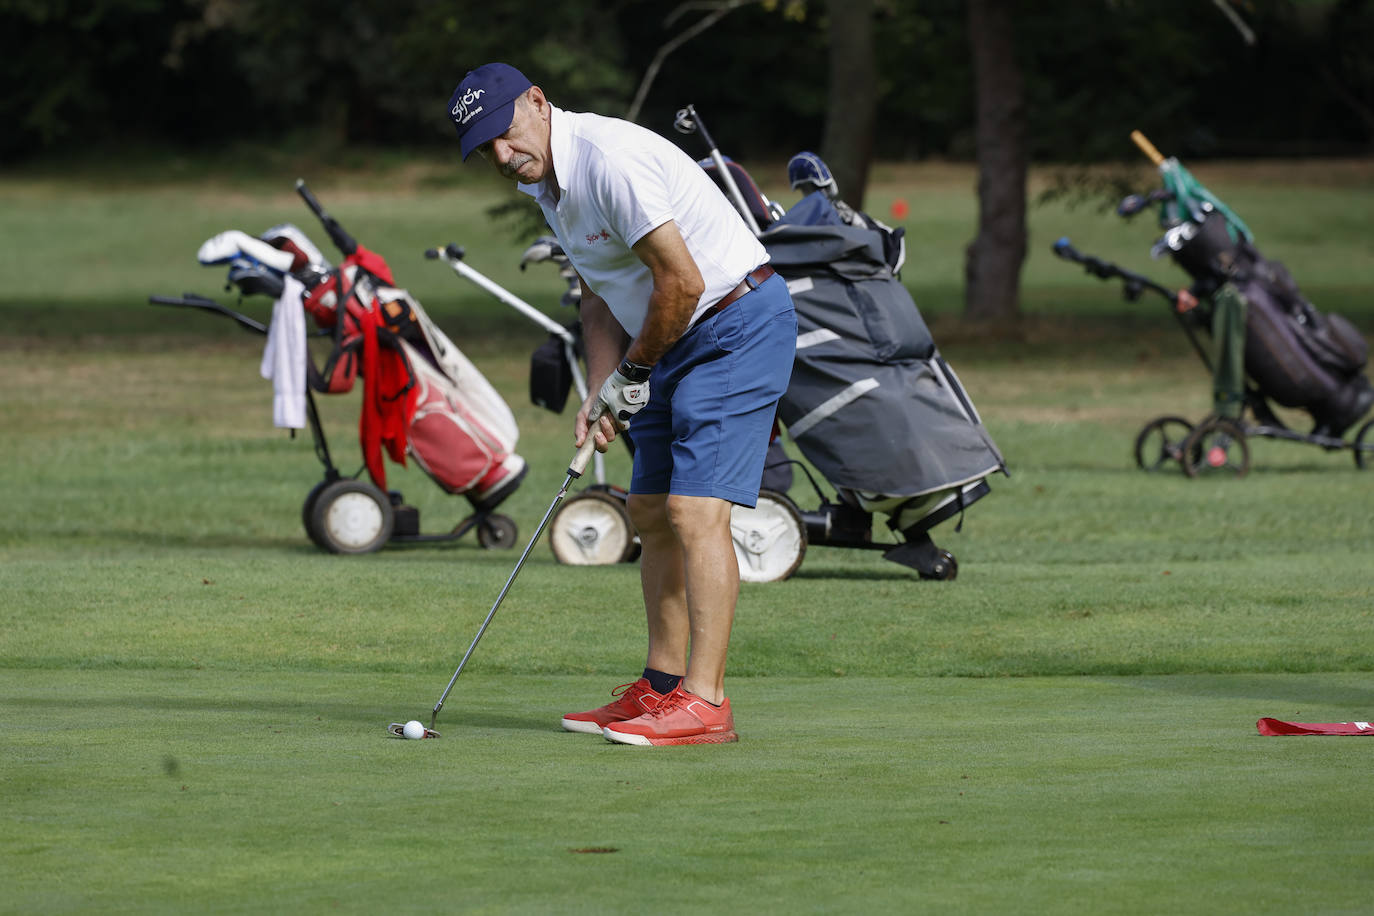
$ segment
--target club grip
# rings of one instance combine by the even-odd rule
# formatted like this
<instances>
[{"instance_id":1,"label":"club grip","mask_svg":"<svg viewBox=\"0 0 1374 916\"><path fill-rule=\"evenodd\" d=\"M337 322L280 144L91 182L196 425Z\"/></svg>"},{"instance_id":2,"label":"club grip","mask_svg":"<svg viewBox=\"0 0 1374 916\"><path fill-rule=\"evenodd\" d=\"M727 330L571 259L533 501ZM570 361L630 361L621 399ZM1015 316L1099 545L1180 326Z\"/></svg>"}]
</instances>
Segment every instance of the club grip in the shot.
<instances>
[{"instance_id":1,"label":"club grip","mask_svg":"<svg viewBox=\"0 0 1374 916\"><path fill-rule=\"evenodd\" d=\"M595 449L595 427L604 411L604 403L598 398L588 415L588 429L586 439L578 449L568 469L568 475L573 478L580 478L585 471Z\"/></svg>"},{"instance_id":2,"label":"club grip","mask_svg":"<svg viewBox=\"0 0 1374 916\"><path fill-rule=\"evenodd\" d=\"M1133 130L1129 136L1137 146L1156 166L1162 165L1166 159L1163 156L1151 142L1138 130Z\"/></svg>"},{"instance_id":3,"label":"club grip","mask_svg":"<svg viewBox=\"0 0 1374 916\"><path fill-rule=\"evenodd\" d=\"M337 220L326 212L306 185L303 179L298 178L296 184L296 190L314 214L321 222L327 233L338 249L346 256L353 255L357 251L358 243L341 225Z\"/></svg>"}]
</instances>

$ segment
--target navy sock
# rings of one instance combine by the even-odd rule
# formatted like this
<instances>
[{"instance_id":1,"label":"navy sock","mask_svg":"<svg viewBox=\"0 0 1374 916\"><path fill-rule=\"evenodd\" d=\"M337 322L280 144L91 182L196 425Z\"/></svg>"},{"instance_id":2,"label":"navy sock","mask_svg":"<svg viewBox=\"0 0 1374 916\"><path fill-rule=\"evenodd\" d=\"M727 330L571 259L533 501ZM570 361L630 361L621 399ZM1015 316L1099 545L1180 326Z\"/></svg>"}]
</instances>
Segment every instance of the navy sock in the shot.
<instances>
[{"instance_id":1,"label":"navy sock","mask_svg":"<svg viewBox=\"0 0 1374 916\"><path fill-rule=\"evenodd\" d=\"M682 680L682 676L669 674L658 670L645 667L643 677L647 679L655 692L665 695L677 687Z\"/></svg>"}]
</instances>

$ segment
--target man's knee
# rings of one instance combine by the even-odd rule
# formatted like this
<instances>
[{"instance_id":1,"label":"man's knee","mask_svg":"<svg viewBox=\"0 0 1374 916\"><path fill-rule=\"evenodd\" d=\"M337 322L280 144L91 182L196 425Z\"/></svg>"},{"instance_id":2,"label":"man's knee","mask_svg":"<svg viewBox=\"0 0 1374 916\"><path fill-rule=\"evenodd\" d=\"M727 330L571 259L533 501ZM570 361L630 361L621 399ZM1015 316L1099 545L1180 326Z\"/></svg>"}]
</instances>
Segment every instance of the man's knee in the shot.
<instances>
[{"instance_id":1,"label":"man's knee","mask_svg":"<svg viewBox=\"0 0 1374 916\"><path fill-rule=\"evenodd\" d=\"M665 513L668 522L682 540L692 537L710 536L728 531L731 505L728 501L714 497L670 495L666 498Z\"/></svg>"}]
</instances>

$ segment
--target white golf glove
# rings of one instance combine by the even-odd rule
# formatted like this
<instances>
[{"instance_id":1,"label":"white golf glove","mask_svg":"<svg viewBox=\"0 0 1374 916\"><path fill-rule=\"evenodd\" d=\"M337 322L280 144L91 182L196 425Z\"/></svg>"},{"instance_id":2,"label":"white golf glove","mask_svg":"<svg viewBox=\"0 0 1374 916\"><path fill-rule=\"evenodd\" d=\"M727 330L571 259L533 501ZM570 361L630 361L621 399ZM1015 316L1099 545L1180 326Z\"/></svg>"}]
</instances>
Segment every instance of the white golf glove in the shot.
<instances>
[{"instance_id":1,"label":"white golf glove","mask_svg":"<svg viewBox=\"0 0 1374 916\"><path fill-rule=\"evenodd\" d=\"M607 411L620 426L627 427L632 416L645 406L649 400L650 390L647 376L641 381L633 381L622 372L629 364L622 364L621 368L612 373L606 380L599 393L599 398L606 406ZM643 369L644 367L633 366L632 369Z\"/></svg>"}]
</instances>

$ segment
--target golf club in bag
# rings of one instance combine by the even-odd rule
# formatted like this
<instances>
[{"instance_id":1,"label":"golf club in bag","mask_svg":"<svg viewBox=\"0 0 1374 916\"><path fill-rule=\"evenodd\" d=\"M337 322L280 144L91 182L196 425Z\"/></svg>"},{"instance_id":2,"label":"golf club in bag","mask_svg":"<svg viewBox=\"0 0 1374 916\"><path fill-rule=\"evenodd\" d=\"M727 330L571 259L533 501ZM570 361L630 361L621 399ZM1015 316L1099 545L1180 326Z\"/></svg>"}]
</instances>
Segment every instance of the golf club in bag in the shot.
<instances>
[{"instance_id":1,"label":"golf club in bag","mask_svg":"<svg viewBox=\"0 0 1374 916\"><path fill-rule=\"evenodd\" d=\"M1147 289L1164 297L1213 380L1213 412L1196 424L1170 414L1147 421L1137 436L1135 451L1138 466L1149 471L1176 462L1188 477L1212 472L1242 476L1251 468L1248 438L1269 438L1315 445L1328 450L1352 449L1357 467L1366 467L1372 422L1363 424L1349 443L1342 436L1374 406L1374 391L1364 373L1368 347L1356 328L1340 315L1321 312L1305 298L1283 264L1263 257L1248 226L1174 158L1166 158L1137 130L1131 138L1158 168L1162 186L1144 195L1128 195L1116 209L1126 219L1157 205L1163 236L1152 246L1153 257L1167 255L1191 277L1191 288L1176 292L1146 278L1075 250L1067 238L1055 242L1054 253L1103 279L1121 278L1127 299L1133 300ZM1280 420L1273 405L1304 410L1314 421L1310 433L1296 431Z\"/></svg>"},{"instance_id":2,"label":"golf club in bag","mask_svg":"<svg viewBox=\"0 0 1374 916\"><path fill-rule=\"evenodd\" d=\"M303 232L291 224L281 224L256 237L231 229L204 242L197 256L203 265L228 265L228 285L244 296L263 295L276 299L269 326L201 296L149 297L153 304L196 308L222 314L267 337L262 373L274 382L274 423L293 429L309 426L325 476L306 496L301 517L310 540L331 553L359 554L376 551L387 543L431 543L452 541L473 530L483 548L513 548L518 532L514 522L494 509L518 488L528 468L514 450L519 434L512 414L500 395L406 291L397 287L385 259L361 245L321 206L302 180L295 187L344 256L340 266L332 266ZM465 496L474 512L446 533L421 534L418 508L405 504L401 493L387 490L385 456L403 465L408 455L447 493ZM342 474L332 458L313 395L348 393L360 377L363 383L359 436L364 464L352 477ZM305 315L309 315L331 347L320 368L306 345Z\"/></svg>"},{"instance_id":3,"label":"golf club in bag","mask_svg":"<svg viewBox=\"0 0 1374 916\"><path fill-rule=\"evenodd\" d=\"M757 508L732 513L732 527L742 578L753 582L787 577L799 566L808 545L882 550L886 559L917 571L922 579L953 579L959 570L955 556L932 542L931 528L963 512L990 491L988 476L1009 472L958 377L939 352L917 306L896 275L906 256L902 229L892 229L843 202L830 171L815 153L801 152L789 164L789 184L805 196L788 210L765 197L744 168L720 154L695 109L690 105L678 112L675 128L702 137L710 151L701 163L755 228L775 270L786 279L798 316L798 339L792 378L779 406L778 419L802 454L835 489L835 500L828 499L806 465L785 457L770 460ZM804 511L786 493L767 489L768 474L786 462L803 470L821 505ZM873 538L874 514L882 512L898 541Z\"/></svg>"}]
</instances>

